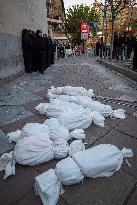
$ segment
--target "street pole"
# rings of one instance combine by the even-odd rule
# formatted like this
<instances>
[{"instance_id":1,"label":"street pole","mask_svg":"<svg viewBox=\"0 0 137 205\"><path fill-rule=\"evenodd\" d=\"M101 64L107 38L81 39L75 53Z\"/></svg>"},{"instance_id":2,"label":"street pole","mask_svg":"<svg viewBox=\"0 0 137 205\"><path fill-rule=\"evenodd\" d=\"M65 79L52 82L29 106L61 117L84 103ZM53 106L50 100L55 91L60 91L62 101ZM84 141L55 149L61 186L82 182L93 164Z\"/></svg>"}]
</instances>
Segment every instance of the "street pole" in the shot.
<instances>
[{"instance_id":1,"label":"street pole","mask_svg":"<svg viewBox=\"0 0 137 205\"><path fill-rule=\"evenodd\" d=\"M85 54L84 42L84 38L83 41L83 54Z\"/></svg>"},{"instance_id":2,"label":"street pole","mask_svg":"<svg viewBox=\"0 0 137 205\"><path fill-rule=\"evenodd\" d=\"M58 59L57 54L57 44L56 46L55 59L57 60Z\"/></svg>"}]
</instances>

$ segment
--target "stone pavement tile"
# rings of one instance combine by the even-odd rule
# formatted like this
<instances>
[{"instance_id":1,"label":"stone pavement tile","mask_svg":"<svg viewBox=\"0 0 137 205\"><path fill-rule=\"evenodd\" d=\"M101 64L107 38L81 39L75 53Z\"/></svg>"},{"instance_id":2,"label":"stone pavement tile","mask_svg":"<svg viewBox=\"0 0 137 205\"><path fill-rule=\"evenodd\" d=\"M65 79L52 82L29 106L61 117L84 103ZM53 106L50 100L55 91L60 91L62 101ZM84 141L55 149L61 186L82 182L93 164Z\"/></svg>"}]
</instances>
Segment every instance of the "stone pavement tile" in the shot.
<instances>
[{"instance_id":1,"label":"stone pavement tile","mask_svg":"<svg viewBox=\"0 0 137 205\"><path fill-rule=\"evenodd\" d=\"M134 137L137 138L137 118L132 116L129 117L123 120L123 122L119 124L119 125L115 127L115 129L120 131L124 133Z\"/></svg>"},{"instance_id":2,"label":"stone pavement tile","mask_svg":"<svg viewBox=\"0 0 137 205\"><path fill-rule=\"evenodd\" d=\"M105 118L105 125L106 125L113 128L123 122L123 119L117 119L111 118L113 119L109 118Z\"/></svg>"},{"instance_id":3,"label":"stone pavement tile","mask_svg":"<svg viewBox=\"0 0 137 205\"><path fill-rule=\"evenodd\" d=\"M27 117L32 115L33 114L20 106L1 106L0 109L0 126L3 126L16 121Z\"/></svg>"},{"instance_id":4,"label":"stone pavement tile","mask_svg":"<svg viewBox=\"0 0 137 205\"><path fill-rule=\"evenodd\" d=\"M38 175L39 175L46 171L47 171L52 168L54 169L56 165L59 160L56 160L54 159L46 163L41 164L37 166L35 166L36 171L37 169Z\"/></svg>"},{"instance_id":5,"label":"stone pavement tile","mask_svg":"<svg viewBox=\"0 0 137 205\"><path fill-rule=\"evenodd\" d=\"M74 72L70 73L68 72L64 73L60 73L60 75L55 77L55 79L57 80L53 81L54 86L59 86L63 85L62 86L66 85L77 86L82 86L86 88L87 89L91 88L95 90L95 91L97 90L101 90L103 86L104 89L107 88L107 87L101 79L97 79L94 77L93 79L93 75L90 74L92 73L87 74L85 70L85 73L81 73L80 71L80 75L77 71L76 75Z\"/></svg>"},{"instance_id":6,"label":"stone pavement tile","mask_svg":"<svg viewBox=\"0 0 137 205\"><path fill-rule=\"evenodd\" d=\"M51 88L47 86L48 87L40 91L36 92L35 91L35 95L37 95L43 98L46 98L48 100L47 98L48 88Z\"/></svg>"},{"instance_id":7,"label":"stone pavement tile","mask_svg":"<svg viewBox=\"0 0 137 205\"><path fill-rule=\"evenodd\" d=\"M105 127L103 128L94 124L92 124L89 128L85 130L85 136L86 134L85 141L88 145L89 146L94 143L99 139L105 135L107 133L108 133L111 128L109 127Z\"/></svg>"},{"instance_id":8,"label":"stone pavement tile","mask_svg":"<svg viewBox=\"0 0 137 205\"><path fill-rule=\"evenodd\" d=\"M40 113L34 108L41 103L47 103L47 100L45 99L39 99L41 100L30 102L32 103L26 103L21 105L22 107L34 114L38 115L40 117L41 116L42 118L42 115L38 114Z\"/></svg>"},{"instance_id":9,"label":"stone pavement tile","mask_svg":"<svg viewBox=\"0 0 137 205\"><path fill-rule=\"evenodd\" d=\"M32 191L26 195L25 195L16 202L15 205L36 205L34 204L38 205L42 205L42 203L40 199L40 197L36 197L34 193L35 193L34 190ZM53 160L47 163L42 164L34 167L34 170L35 168L37 174L35 175L37 176L41 174L46 171L47 171L52 168L55 168L56 164L59 160ZM60 199L59 202L60 204L58 205L66 205L62 199ZM34 184L33 185L34 187ZM33 187L32 188L33 190Z\"/></svg>"},{"instance_id":10,"label":"stone pavement tile","mask_svg":"<svg viewBox=\"0 0 137 205\"><path fill-rule=\"evenodd\" d=\"M137 205L137 189L132 193L131 197L128 201L126 205Z\"/></svg>"},{"instance_id":11,"label":"stone pavement tile","mask_svg":"<svg viewBox=\"0 0 137 205\"><path fill-rule=\"evenodd\" d=\"M11 151L14 147L14 144L12 143L9 144L8 141L8 139L5 133L0 129L0 156L6 152L7 152Z\"/></svg>"},{"instance_id":12,"label":"stone pavement tile","mask_svg":"<svg viewBox=\"0 0 137 205\"><path fill-rule=\"evenodd\" d=\"M17 165L16 168L16 175L12 176L11 176L6 180L5 181L1 178L3 178L3 172L0 172L0 191L1 189L0 204L3 205L14 205L16 201L20 199L23 195L25 195L30 191L33 189L34 185L34 177L38 175L38 174L37 170L32 167L24 166Z\"/></svg>"},{"instance_id":13,"label":"stone pavement tile","mask_svg":"<svg viewBox=\"0 0 137 205\"><path fill-rule=\"evenodd\" d=\"M124 159L124 162L122 166L122 169L127 173L131 175L135 178L137 179L137 139L131 137L127 135L115 130L111 130L111 131L98 141L94 144L96 145L101 144L111 144L117 146L120 150L124 148L125 147L129 149L132 149L133 153L133 157L129 158L128 157L128 161L131 165L131 167L129 167L125 161Z\"/></svg>"},{"instance_id":14,"label":"stone pavement tile","mask_svg":"<svg viewBox=\"0 0 137 205\"><path fill-rule=\"evenodd\" d=\"M132 177L121 171L115 173L112 177L106 178L89 179L85 179L83 184L79 184L71 186L66 187L65 189L65 193L61 196L68 205L118 205L122 205L131 191L133 187L136 182L136 180L132 178Z\"/></svg>"},{"instance_id":15,"label":"stone pavement tile","mask_svg":"<svg viewBox=\"0 0 137 205\"><path fill-rule=\"evenodd\" d=\"M109 105L114 109L124 109L126 114L130 114L134 112L137 108L134 107L121 105L117 103L116 104L112 103L108 103L108 105ZM134 105L134 103L126 102L125 101L125 105L126 103L130 105ZM106 102L105 104L107 104ZM119 101L119 103L120 103L120 102ZM124 102L123 101L123 103L124 103Z\"/></svg>"},{"instance_id":16,"label":"stone pavement tile","mask_svg":"<svg viewBox=\"0 0 137 205\"><path fill-rule=\"evenodd\" d=\"M68 205L68 202L67 204L61 196L60 197L58 201L57 205Z\"/></svg>"},{"instance_id":17,"label":"stone pavement tile","mask_svg":"<svg viewBox=\"0 0 137 205\"><path fill-rule=\"evenodd\" d=\"M18 129L22 129L23 126L28 123L42 123L47 119L46 116L44 120L44 118L42 119L43 118L36 116L38 115L33 115L29 117L21 120L19 120L13 123L11 123L5 126L1 127L2 130L6 133L12 132L17 130Z\"/></svg>"},{"instance_id":18,"label":"stone pavement tile","mask_svg":"<svg viewBox=\"0 0 137 205\"><path fill-rule=\"evenodd\" d=\"M2 204L0 203L2 205L29 205L42 205L40 198L35 196L34 187L34 185L35 177L52 168L55 168L56 164L59 160L52 160L47 163L41 164L34 167L24 166L18 165L16 169L16 175L11 177L7 179L7 183L4 187L2 183L2 185L4 190L4 195L3 193L2 199L4 203ZM13 183L13 189L14 189L16 193L15 194L12 190L10 194L9 192L11 187ZM8 199L6 199L6 194L8 195ZM1 174L0 176L0 181L1 179ZM0 185L0 190L1 188L1 183ZM17 180L17 184L16 182ZM11 201L10 199L11 197Z\"/></svg>"},{"instance_id":19,"label":"stone pavement tile","mask_svg":"<svg viewBox=\"0 0 137 205\"><path fill-rule=\"evenodd\" d=\"M108 102L101 100L99 100L99 102L106 105L110 105L111 106L113 110L121 109L125 110L126 117L130 116L136 109L137 108L133 108L131 107L125 106L118 104L116 104ZM123 122L124 122L123 119L116 119L108 117L109 118L105 118L105 125L112 127L114 127L118 125ZM97 98L96 100L98 100Z\"/></svg>"},{"instance_id":20,"label":"stone pavement tile","mask_svg":"<svg viewBox=\"0 0 137 205\"><path fill-rule=\"evenodd\" d=\"M97 92L97 96L99 96L111 98L118 98L122 96L123 92L122 91L118 91L107 89L105 89Z\"/></svg>"},{"instance_id":21,"label":"stone pavement tile","mask_svg":"<svg viewBox=\"0 0 137 205\"><path fill-rule=\"evenodd\" d=\"M35 191L34 190L28 193L22 197L17 201L12 205L42 205L42 202L39 196L35 196Z\"/></svg>"},{"instance_id":22,"label":"stone pavement tile","mask_svg":"<svg viewBox=\"0 0 137 205\"><path fill-rule=\"evenodd\" d=\"M124 109L126 114L129 114L127 115L132 114L136 109L137 111L137 108L136 107L132 107L125 105L123 105L124 103L127 104L126 103L130 105L134 105L132 106L136 105L137 105L137 104L132 103L128 102L116 101L114 99L115 103L109 102L108 103L109 99L108 101L99 100L99 102L103 103L101 104L110 105L111 106L113 110L122 109ZM122 105L120 104L121 102L122 104Z\"/></svg>"}]
</instances>

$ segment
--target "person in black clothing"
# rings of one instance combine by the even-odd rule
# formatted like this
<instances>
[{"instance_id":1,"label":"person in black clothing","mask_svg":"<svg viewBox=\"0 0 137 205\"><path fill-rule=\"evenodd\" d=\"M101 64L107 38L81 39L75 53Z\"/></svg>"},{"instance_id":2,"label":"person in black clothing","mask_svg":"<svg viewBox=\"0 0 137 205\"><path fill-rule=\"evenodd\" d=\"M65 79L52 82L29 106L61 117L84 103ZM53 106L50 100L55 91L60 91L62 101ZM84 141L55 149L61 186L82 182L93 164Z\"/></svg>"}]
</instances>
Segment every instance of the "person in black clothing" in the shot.
<instances>
[{"instance_id":1,"label":"person in black clothing","mask_svg":"<svg viewBox=\"0 0 137 205\"><path fill-rule=\"evenodd\" d=\"M32 70L33 72L37 72L38 70L36 66L36 61L35 52L34 41L36 37L36 33L34 31L28 30L30 38L32 42L31 55L32 53Z\"/></svg>"},{"instance_id":2,"label":"person in black clothing","mask_svg":"<svg viewBox=\"0 0 137 205\"><path fill-rule=\"evenodd\" d=\"M33 65L32 60L32 39L30 38L29 31L27 29L23 29L22 34L22 45L23 55L24 61L25 71L28 73L32 73L32 68L33 67L32 63Z\"/></svg>"},{"instance_id":3,"label":"person in black clothing","mask_svg":"<svg viewBox=\"0 0 137 205\"><path fill-rule=\"evenodd\" d=\"M134 51L133 64L133 70L136 71L137 71L137 37L136 40L134 44Z\"/></svg>"},{"instance_id":4,"label":"person in black clothing","mask_svg":"<svg viewBox=\"0 0 137 205\"><path fill-rule=\"evenodd\" d=\"M131 35L133 34L129 34L129 36L127 38L127 58L129 59L131 57L131 53L134 46L135 40L133 36Z\"/></svg>"},{"instance_id":5,"label":"person in black clothing","mask_svg":"<svg viewBox=\"0 0 137 205\"><path fill-rule=\"evenodd\" d=\"M54 63L54 57L55 47L50 36L48 37L49 49L49 59L50 65L53 65Z\"/></svg>"},{"instance_id":6,"label":"person in black clothing","mask_svg":"<svg viewBox=\"0 0 137 205\"><path fill-rule=\"evenodd\" d=\"M100 55L99 53L100 57L101 58L102 58L104 54L104 46L103 37L101 37L100 40L100 49L99 47L100 51Z\"/></svg>"},{"instance_id":7,"label":"person in black clothing","mask_svg":"<svg viewBox=\"0 0 137 205\"><path fill-rule=\"evenodd\" d=\"M117 32L115 32L114 35L113 48L113 58L117 59L118 61L118 49L119 45L117 44L119 44L119 40Z\"/></svg>"},{"instance_id":8,"label":"person in black clothing","mask_svg":"<svg viewBox=\"0 0 137 205\"><path fill-rule=\"evenodd\" d=\"M64 47L61 43L60 46L60 57L64 58L65 56L65 52ZM71 47L70 46L70 48L71 48Z\"/></svg>"},{"instance_id":9,"label":"person in black clothing","mask_svg":"<svg viewBox=\"0 0 137 205\"><path fill-rule=\"evenodd\" d=\"M36 33L36 35L33 41L34 50L35 64L36 67L39 72L43 74L44 72L44 68L45 70L43 60L43 55L45 55L45 50L46 44L42 36L42 32L41 30L37 30Z\"/></svg>"},{"instance_id":10,"label":"person in black clothing","mask_svg":"<svg viewBox=\"0 0 137 205\"><path fill-rule=\"evenodd\" d=\"M100 43L99 39L96 43L96 51L95 55L98 56L99 56Z\"/></svg>"},{"instance_id":11,"label":"person in black clothing","mask_svg":"<svg viewBox=\"0 0 137 205\"><path fill-rule=\"evenodd\" d=\"M43 34L43 38L45 43L45 47L43 51L42 58L42 63L43 65L45 71L48 66L49 68L48 59L49 45L48 38L46 34Z\"/></svg>"},{"instance_id":12,"label":"person in black clothing","mask_svg":"<svg viewBox=\"0 0 137 205\"><path fill-rule=\"evenodd\" d=\"M124 47L124 39L122 35L120 34L119 34L117 42L117 47L118 45L117 52L117 60L119 60L123 61L123 57Z\"/></svg>"}]
</instances>

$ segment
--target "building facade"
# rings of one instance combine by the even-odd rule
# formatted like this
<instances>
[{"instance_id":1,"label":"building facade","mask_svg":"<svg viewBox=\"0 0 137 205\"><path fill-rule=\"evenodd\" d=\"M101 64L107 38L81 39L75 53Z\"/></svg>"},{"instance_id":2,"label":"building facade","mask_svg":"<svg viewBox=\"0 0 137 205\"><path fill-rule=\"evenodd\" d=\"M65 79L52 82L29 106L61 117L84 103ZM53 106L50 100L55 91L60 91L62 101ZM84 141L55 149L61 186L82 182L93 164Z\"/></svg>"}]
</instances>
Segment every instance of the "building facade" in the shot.
<instances>
[{"instance_id":1,"label":"building facade","mask_svg":"<svg viewBox=\"0 0 137 205\"><path fill-rule=\"evenodd\" d=\"M64 4L63 0L47 0L46 4L47 8L47 15L48 25L51 37L54 39L61 37L65 37L65 25L64 27L65 19L65 11Z\"/></svg>"},{"instance_id":2,"label":"building facade","mask_svg":"<svg viewBox=\"0 0 137 205\"><path fill-rule=\"evenodd\" d=\"M24 70L23 60L22 53L21 37L22 29L26 28L29 29L36 31L38 29L42 29L44 33L48 33L47 18L47 13L45 0L1 0L0 3L0 57L0 78L2 78L7 77L20 72Z\"/></svg>"}]
</instances>

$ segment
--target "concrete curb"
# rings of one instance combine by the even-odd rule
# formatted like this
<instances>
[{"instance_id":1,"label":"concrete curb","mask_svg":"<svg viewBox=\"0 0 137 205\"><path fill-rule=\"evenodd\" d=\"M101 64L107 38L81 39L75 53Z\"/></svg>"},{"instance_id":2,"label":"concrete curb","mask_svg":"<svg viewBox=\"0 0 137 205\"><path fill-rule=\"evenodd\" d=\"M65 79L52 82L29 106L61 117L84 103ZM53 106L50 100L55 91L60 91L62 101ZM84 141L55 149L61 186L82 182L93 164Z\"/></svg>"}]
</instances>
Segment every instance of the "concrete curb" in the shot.
<instances>
[{"instance_id":1,"label":"concrete curb","mask_svg":"<svg viewBox=\"0 0 137 205\"><path fill-rule=\"evenodd\" d=\"M107 67L112 70L114 70L119 73L123 75L128 77L136 82L137 82L137 73L133 71L125 69L122 67L116 65L112 63L104 61L103 59L97 59L97 62L101 64L106 66Z\"/></svg>"}]
</instances>

